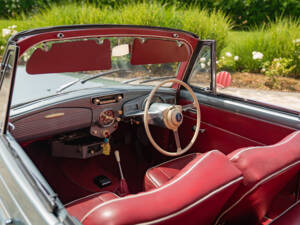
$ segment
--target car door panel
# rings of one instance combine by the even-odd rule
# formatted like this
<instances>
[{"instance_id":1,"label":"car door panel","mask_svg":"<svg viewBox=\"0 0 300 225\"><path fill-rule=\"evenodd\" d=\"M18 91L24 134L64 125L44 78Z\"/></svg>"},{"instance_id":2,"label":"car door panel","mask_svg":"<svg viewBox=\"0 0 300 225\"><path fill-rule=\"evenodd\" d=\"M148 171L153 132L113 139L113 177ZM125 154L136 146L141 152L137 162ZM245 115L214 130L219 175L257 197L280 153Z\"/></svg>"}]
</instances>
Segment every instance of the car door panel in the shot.
<instances>
[{"instance_id":1,"label":"car door panel","mask_svg":"<svg viewBox=\"0 0 300 225\"><path fill-rule=\"evenodd\" d=\"M33 187L29 182L26 175L22 171L20 166L17 161L15 155L19 156L18 153L14 152L13 146L19 146L13 138L13 137L8 134L4 135L0 135L0 199L2 200L3 206L7 212L5 217L11 217L13 220L13 224L48 224L49 220L53 222L53 224L58 221L54 214L48 210L41 201L39 196L41 196Z\"/></svg>"},{"instance_id":2,"label":"car door panel","mask_svg":"<svg viewBox=\"0 0 300 225\"><path fill-rule=\"evenodd\" d=\"M255 108L249 108L248 115L244 115L244 108L240 107L237 105L230 111L230 107L235 103L224 100L197 93L197 97L199 101L201 110L201 129L205 129L205 132L200 134L194 146L195 150L204 152L213 149L217 149L226 153L228 153L238 148L249 146L269 145L275 143L295 130L300 123L300 119L297 124L297 117L289 119L288 115L282 114L282 118L276 120L278 121L282 121L282 124L273 122L273 117L277 116L274 112L265 109L265 112L261 111L257 106L257 112L255 112ZM193 132L192 128L196 121L196 114L191 110L184 113L184 121L182 125L181 132L187 141L192 136ZM187 104L191 102L189 97L185 91L181 91L180 100L180 104ZM294 127L287 126L289 123L294 125ZM255 113L257 113L257 117L254 117ZM281 116L279 113L278 117Z\"/></svg>"}]
</instances>

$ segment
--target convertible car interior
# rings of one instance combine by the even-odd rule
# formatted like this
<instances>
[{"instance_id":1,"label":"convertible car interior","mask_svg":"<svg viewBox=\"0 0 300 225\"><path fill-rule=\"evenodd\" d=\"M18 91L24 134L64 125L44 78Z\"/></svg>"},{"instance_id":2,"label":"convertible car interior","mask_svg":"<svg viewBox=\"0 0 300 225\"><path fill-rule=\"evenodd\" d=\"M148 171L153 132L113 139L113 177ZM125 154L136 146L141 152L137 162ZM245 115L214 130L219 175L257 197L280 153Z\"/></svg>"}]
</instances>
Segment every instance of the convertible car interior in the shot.
<instances>
[{"instance_id":1,"label":"convertible car interior","mask_svg":"<svg viewBox=\"0 0 300 225\"><path fill-rule=\"evenodd\" d=\"M202 41L194 34L178 30L137 26L100 25L46 28L22 32L11 38L4 60L14 53L18 61L6 70L12 70L12 78L4 78L3 83L11 81L12 92L7 96L10 107L7 123L2 125L11 139L15 140L19 149L26 154L18 157L28 159L27 164L37 169L35 177L42 180L44 192L52 197L53 207L51 212L61 218L69 217L69 224L140 224L261 225L300 224L300 123L299 114L276 107L239 99L216 93L217 86L229 85L228 79L222 83L223 72L216 80L216 42L210 40ZM195 82L207 85L207 87L197 86Z\"/></svg>"}]
</instances>

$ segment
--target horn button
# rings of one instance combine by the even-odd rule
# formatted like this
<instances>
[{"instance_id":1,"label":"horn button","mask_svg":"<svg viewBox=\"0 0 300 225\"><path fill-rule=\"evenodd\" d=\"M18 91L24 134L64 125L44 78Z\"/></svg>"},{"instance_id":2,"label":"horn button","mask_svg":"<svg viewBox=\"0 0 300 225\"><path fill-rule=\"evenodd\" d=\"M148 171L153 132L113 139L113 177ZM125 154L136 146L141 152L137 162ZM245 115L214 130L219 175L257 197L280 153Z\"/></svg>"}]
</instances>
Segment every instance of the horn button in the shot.
<instances>
[{"instance_id":1,"label":"horn button","mask_svg":"<svg viewBox=\"0 0 300 225\"><path fill-rule=\"evenodd\" d=\"M164 122L164 123L167 128L171 130L177 130L179 126L180 126L183 120L182 109L182 107L178 105L174 106L169 107L163 114Z\"/></svg>"}]
</instances>

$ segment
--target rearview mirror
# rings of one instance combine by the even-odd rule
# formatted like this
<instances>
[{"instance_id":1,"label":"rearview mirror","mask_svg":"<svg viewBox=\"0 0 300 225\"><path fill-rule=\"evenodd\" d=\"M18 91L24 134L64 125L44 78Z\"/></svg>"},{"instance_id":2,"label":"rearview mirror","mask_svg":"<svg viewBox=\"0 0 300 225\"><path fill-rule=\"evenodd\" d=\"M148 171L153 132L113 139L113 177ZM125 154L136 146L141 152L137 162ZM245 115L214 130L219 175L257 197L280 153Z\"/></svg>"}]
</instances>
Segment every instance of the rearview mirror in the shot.
<instances>
[{"instance_id":1,"label":"rearview mirror","mask_svg":"<svg viewBox=\"0 0 300 225\"><path fill-rule=\"evenodd\" d=\"M124 56L129 54L129 45L127 44L120 44L122 45L118 45L112 48L112 56L117 57L119 57Z\"/></svg>"}]
</instances>

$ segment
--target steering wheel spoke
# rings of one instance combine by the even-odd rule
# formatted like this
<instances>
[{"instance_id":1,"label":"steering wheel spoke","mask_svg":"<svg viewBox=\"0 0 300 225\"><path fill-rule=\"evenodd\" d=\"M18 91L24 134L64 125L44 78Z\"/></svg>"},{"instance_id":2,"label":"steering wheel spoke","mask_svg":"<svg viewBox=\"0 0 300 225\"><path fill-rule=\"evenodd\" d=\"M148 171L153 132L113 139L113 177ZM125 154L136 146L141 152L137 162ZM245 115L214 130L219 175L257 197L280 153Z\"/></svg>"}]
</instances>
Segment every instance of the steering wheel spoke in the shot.
<instances>
[{"instance_id":1,"label":"steering wheel spoke","mask_svg":"<svg viewBox=\"0 0 300 225\"><path fill-rule=\"evenodd\" d=\"M173 132L175 139L175 141L177 149L177 153L180 153L182 151L179 135L178 130L177 130L173 131Z\"/></svg>"},{"instance_id":2,"label":"steering wheel spoke","mask_svg":"<svg viewBox=\"0 0 300 225\"><path fill-rule=\"evenodd\" d=\"M183 154L189 150L195 142L198 136L200 128L200 108L197 97L189 85L180 80L174 79L171 79L164 81L157 85L151 92L145 104L144 115L144 120L143 118L146 133L149 140L153 147L161 153L168 156L178 156ZM148 115L153 111L153 107L156 108L156 106L153 102L151 109L150 108L150 104L153 97L157 91L162 86L167 83L171 83L171 82L179 84L185 87L193 98L193 103L182 106L176 105L170 107L168 106L165 111L160 109L157 111L161 111L161 118L160 118L163 123L168 129L173 130L177 151L175 152L169 152L159 146L154 140L152 136L149 128L149 124L151 124L151 120ZM195 131L193 136L187 146L183 149L181 148L180 137L179 139L178 129L181 124L183 120L183 116L182 112L190 109L195 109L197 114L197 119Z\"/></svg>"},{"instance_id":3,"label":"steering wheel spoke","mask_svg":"<svg viewBox=\"0 0 300 225\"><path fill-rule=\"evenodd\" d=\"M194 101L193 103L187 104L182 106L182 111L184 111L184 112L192 109L196 109Z\"/></svg>"}]
</instances>

